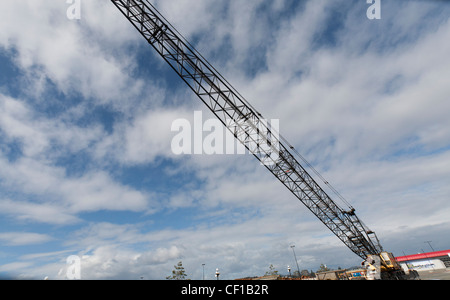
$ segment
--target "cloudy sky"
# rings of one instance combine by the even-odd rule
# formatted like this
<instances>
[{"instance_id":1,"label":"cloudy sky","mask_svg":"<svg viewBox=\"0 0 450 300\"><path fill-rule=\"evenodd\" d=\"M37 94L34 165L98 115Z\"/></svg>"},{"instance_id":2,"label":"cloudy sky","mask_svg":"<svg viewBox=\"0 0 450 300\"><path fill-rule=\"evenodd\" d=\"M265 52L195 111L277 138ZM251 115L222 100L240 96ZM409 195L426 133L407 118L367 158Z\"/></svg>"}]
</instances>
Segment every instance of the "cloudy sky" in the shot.
<instances>
[{"instance_id":1,"label":"cloudy sky","mask_svg":"<svg viewBox=\"0 0 450 300\"><path fill-rule=\"evenodd\" d=\"M67 17L68 4L63 0L18 0L2 3L0 18L0 277L65 279L68 256L80 256L82 279L163 279L171 274L174 265L181 260L190 279L201 279L204 263L206 279L214 279L215 268L219 268L224 279L263 275L271 264L284 275L288 265L295 266L291 245L295 247L300 269L316 270L323 263L332 267L358 265L361 261L250 155L173 155L171 123L180 118L192 120L195 111L203 111L203 119L213 118L209 112L108 0L81 0L80 20L72 20ZM178 30L268 119L280 119L280 132L357 210L358 215L378 236L384 248L397 256L431 250L426 240L437 250L450 249L450 95L450 5L445 1L381 0L381 20L369 20L366 13L369 6L365 0L324 0L304 1L282 0L154 0L155 5Z\"/></svg>"}]
</instances>

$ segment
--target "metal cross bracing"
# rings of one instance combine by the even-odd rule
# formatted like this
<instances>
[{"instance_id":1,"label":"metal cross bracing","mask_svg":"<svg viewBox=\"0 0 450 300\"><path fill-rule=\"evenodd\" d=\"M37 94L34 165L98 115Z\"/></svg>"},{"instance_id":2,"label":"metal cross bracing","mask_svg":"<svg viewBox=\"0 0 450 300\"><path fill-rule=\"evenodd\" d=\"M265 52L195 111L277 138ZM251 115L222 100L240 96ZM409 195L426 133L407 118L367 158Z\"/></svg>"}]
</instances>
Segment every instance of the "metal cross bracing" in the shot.
<instances>
[{"instance_id":1,"label":"metal cross bracing","mask_svg":"<svg viewBox=\"0 0 450 300\"><path fill-rule=\"evenodd\" d=\"M280 140L280 136L244 98L239 94L217 70L188 42L178 32L157 10L148 0L111 0L114 4L191 89L211 111L233 134L247 149L347 246L356 254L364 259L370 254L380 254L382 248L374 232L370 231L359 219L351 208L347 211L338 206L307 172L289 150L291 146L285 141L286 145Z\"/></svg>"}]
</instances>

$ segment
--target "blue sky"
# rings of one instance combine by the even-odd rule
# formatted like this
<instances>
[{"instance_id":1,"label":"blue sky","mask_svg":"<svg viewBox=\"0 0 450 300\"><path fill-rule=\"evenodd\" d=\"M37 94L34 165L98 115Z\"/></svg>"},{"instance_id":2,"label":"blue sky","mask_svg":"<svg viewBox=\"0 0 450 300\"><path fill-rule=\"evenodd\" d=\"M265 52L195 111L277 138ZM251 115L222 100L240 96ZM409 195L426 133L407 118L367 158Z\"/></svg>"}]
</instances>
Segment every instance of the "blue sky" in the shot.
<instances>
[{"instance_id":1,"label":"blue sky","mask_svg":"<svg viewBox=\"0 0 450 300\"><path fill-rule=\"evenodd\" d=\"M336 267L357 265L361 262L250 155L176 156L171 153L172 121L182 118L192 120L195 111L202 110L204 119L213 117L109 1L82 0L81 20L69 20L65 14L69 6L65 1L45 0L21 0L5 3L0 13L0 265L0 277L65 279L68 257L75 254L81 258L82 279L163 279L171 274L174 265L181 260L190 279L201 279L203 262L207 279L214 279L215 268L219 268L224 279L265 274L271 264L282 273L295 264L290 245L294 244L301 269L317 269L321 263ZM435 249L449 249L450 177L450 83L450 5L442 1L381 1L382 20L367 20L367 1L161 0L153 2L172 23L267 119L280 119L280 131L357 210L359 217L378 235L384 248L399 255L429 250L424 241L431 241Z\"/></svg>"}]
</instances>

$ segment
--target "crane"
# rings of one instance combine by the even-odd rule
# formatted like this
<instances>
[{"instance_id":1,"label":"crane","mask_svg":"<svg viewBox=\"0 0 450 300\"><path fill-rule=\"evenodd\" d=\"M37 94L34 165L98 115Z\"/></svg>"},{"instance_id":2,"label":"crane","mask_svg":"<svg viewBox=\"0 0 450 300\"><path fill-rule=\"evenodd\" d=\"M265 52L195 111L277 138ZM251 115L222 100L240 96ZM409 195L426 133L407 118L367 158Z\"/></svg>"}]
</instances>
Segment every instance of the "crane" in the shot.
<instances>
[{"instance_id":1,"label":"crane","mask_svg":"<svg viewBox=\"0 0 450 300\"><path fill-rule=\"evenodd\" d=\"M375 232L371 231L357 216L354 208L350 206L346 209L341 208L325 191L304 168L294 154L310 166L296 150L267 123L261 114L194 48L164 17L149 0L110 0L114 4L146 40L170 66L197 96L247 150L255 157L301 202L353 252L364 260L366 265L380 274L383 273L385 278L399 277L402 271L392 254L384 252Z\"/></svg>"}]
</instances>

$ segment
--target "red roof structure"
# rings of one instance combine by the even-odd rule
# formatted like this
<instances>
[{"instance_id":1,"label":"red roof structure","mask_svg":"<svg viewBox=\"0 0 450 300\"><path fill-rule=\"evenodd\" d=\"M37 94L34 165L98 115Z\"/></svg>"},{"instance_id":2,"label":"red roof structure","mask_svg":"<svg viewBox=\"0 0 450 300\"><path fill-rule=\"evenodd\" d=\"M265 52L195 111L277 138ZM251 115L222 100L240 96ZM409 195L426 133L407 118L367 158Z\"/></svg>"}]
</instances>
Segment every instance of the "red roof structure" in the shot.
<instances>
[{"instance_id":1,"label":"red roof structure","mask_svg":"<svg viewBox=\"0 0 450 300\"><path fill-rule=\"evenodd\" d=\"M445 256L450 257L450 250L444 250L442 251L438 251L425 253L421 253L412 255L408 255L399 257L396 257L397 261L399 262L410 261L415 260L428 259L432 258Z\"/></svg>"}]
</instances>

